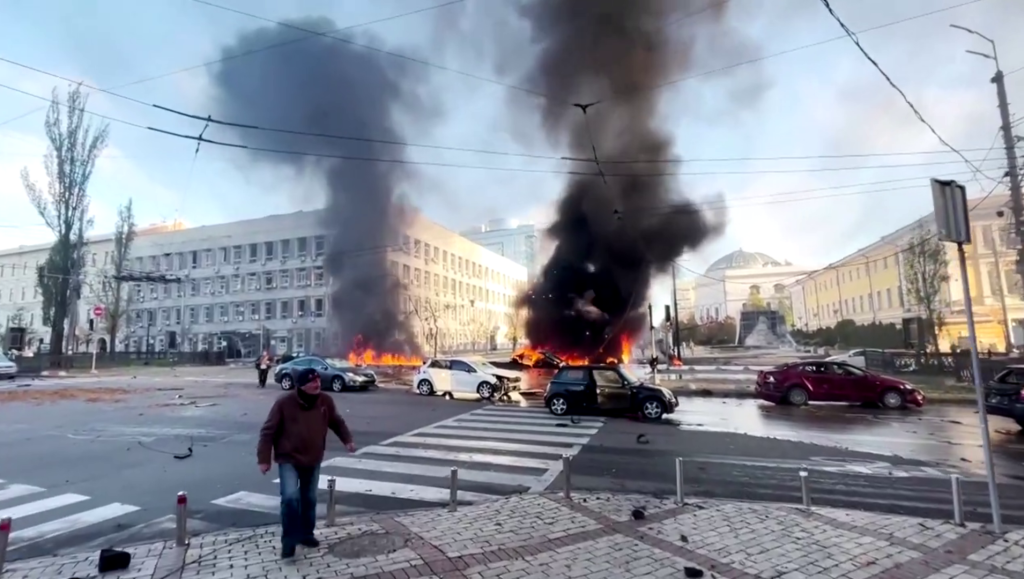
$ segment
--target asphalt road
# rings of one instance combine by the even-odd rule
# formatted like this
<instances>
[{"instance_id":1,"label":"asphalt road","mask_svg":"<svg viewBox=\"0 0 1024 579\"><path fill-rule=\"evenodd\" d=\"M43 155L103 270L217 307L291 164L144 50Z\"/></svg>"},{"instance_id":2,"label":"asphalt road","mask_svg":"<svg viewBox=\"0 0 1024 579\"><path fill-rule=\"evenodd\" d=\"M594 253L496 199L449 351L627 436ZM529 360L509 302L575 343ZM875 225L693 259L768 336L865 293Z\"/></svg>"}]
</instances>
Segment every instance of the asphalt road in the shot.
<instances>
[{"instance_id":1,"label":"asphalt road","mask_svg":"<svg viewBox=\"0 0 1024 579\"><path fill-rule=\"evenodd\" d=\"M851 508L946 519L952 517L950 473L962 475L967 519L986 523L990 518L976 416L969 407L935 406L922 411L890 412L838 405L786 408L751 400L683 399L680 411L660 425L619 419L605 427L572 462L572 487L591 490L642 491L674 496L676 487L675 458L683 457L684 493L691 496L800 503L801 499L799 472L806 469L813 505ZM1024 436L993 418L992 433L1004 521L1024 525L1024 462Z\"/></svg>"},{"instance_id":2,"label":"asphalt road","mask_svg":"<svg viewBox=\"0 0 1024 579\"><path fill-rule=\"evenodd\" d=\"M404 389L383 388L368 392L334 394L361 448L351 456L332 437L320 483L325 490L328 476L337 478L339 514L436 506L447 501L450 467L459 467L460 501L483 501L506 495L561 487L561 455L571 455L573 488L675 494L674 458L684 457L686 494L712 497L800 502L798 470L808 466L813 503L935 517L950 516L948 473L964 474L969 517L984 521L986 501L973 412L965 407L931 407L922 412L891 413L839 406L784 408L749 400L683 399L680 411L662 424L641 423L630 419L585 417L577 424L551 416L532 398L501 405L418 396ZM0 390L0 447L5 449L0 468L0 516L14 517L10 559L172 538L175 493L188 491L190 534L277 522L276 474L259 475L254 458L257 431L279 389L256 390L251 370L210 369L193 371L139 371L136 376L31 381L29 387ZM1024 439L1005 424L993 423L1006 521L1024 523L1024 496L1017 481L1024 480Z\"/></svg>"}]
</instances>

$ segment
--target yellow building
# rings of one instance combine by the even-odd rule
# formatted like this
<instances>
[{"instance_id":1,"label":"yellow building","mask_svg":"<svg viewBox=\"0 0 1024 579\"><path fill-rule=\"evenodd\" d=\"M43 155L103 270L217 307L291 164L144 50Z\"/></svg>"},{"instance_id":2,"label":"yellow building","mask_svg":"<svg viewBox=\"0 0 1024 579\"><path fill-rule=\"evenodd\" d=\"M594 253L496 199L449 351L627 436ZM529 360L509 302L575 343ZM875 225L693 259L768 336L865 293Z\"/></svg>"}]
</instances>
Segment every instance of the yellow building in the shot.
<instances>
[{"instance_id":1,"label":"yellow building","mask_svg":"<svg viewBox=\"0 0 1024 579\"><path fill-rule=\"evenodd\" d=\"M790 285L796 328L807 330L833 326L841 320L851 320L858 324L876 322L901 324L904 319L922 315L920 308L908 295L905 279L907 274L906 247L919 231L935 232L934 215L930 213ZM1020 277L1014 271L1015 249L1006 237L1009 195L991 195L978 205L978 199L971 200L972 244L965 248L978 341L982 350L1004 351L1007 335L1016 345L1024 342L1020 328L1024 315ZM940 334L940 347L945 350L953 344L965 345L967 331L961 278L955 246L948 243L947 252L949 282L941 289L940 302L945 323Z\"/></svg>"}]
</instances>

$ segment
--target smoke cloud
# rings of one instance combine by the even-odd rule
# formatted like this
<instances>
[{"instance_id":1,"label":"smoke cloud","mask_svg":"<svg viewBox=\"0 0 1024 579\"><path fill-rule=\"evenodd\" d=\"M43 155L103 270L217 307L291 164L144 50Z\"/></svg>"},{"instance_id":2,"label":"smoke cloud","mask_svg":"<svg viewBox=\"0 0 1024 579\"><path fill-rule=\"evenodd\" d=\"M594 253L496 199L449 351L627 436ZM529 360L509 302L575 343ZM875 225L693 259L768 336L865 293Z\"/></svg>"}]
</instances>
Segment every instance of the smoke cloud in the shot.
<instances>
[{"instance_id":1,"label":"smoke cloud","mask_svg":"<svg viewBox=\"0 0 1024 579\"><path fill-rule=\"evenodd\" d=\"M417 93L422 71L408 68L404 62L324 37L311 37L287 46L224 62L212 75L216 91L215 118L298 131L401 141L396 115L426 110L426 106ZM292 170L295 176L321 183L326 195L323 225L329 233L324 267L332 283L329 297L330 323L341 339L335 347L343 353L358 345L394 353L416 354L418 349L410 327L399 312L400 282L389 273L385 248L400 243L408 213L399 196L399 188L410 177L407 164L363 162L311 156L252 153L252 164L275 165ZM234 136L248 146L348 156L404 159L401 147L233 128ZM243 33L221 51L226 57L310 35L286 27L272 26ZM311 17L288 22L306 30L331 30L339 27L327 17ZM298 194L307 209L318 209L324 202L317 189ZM380 46L379 42L361 35L359 43ZM309 231L295 231L295 235L309 235Z\"/></svg>"},{"instance_id":2,"label":"smoke cloud","mask_svg":"<svg viewBox=\"0 0 1024 579\"><path fill-rule=\"evenodd\" d=\"M663 159L673 156L672 136L658 121L660 103L665 91L655 88L662 83L685 75L695 65L701 42L714 35L725 35L723 3L649 0L541 0L525 3L519 11L529 25L538 56L528 75L529 86L549 96L539 108L546 135L553 142L568 147L573 157L589 159L596 155L603 160ZM667 272L675 259L719 233L720 225L712 222L681 191L675 177L651 176L678 166L658 164L618 164L605 162L601 169L610 176L582 175L571 177L557 207L557 217L547 233L557 244L538 281L519 301L528 308L525 334L533 346L596 358L617 356L621 352L620 339L635 336L647 326L647 294L654 274ZM596 171L594 164L578 164L580 171ZM596 101L584 114L579 106Z\"/></svg>"}]
</instances>

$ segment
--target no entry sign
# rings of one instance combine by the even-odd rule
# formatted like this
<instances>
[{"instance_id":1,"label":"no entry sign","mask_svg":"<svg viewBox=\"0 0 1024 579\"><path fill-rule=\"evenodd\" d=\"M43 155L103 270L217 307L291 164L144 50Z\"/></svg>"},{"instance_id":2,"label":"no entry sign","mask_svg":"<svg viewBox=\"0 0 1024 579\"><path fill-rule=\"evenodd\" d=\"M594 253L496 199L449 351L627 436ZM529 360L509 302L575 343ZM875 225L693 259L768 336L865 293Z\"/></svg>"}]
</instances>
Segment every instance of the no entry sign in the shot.
<instances>
[{"instance_id":1,"label":"no entry sign","mask_svg":"<svg viewBox=\"0 0 1024 579\"><path fill-rule=\"evenodd\" d=\"M105 312L105 309L103 305L95 305L92 310L92 314L94 318L99 318L103 316Z\"/></svg>"}]
</instances>

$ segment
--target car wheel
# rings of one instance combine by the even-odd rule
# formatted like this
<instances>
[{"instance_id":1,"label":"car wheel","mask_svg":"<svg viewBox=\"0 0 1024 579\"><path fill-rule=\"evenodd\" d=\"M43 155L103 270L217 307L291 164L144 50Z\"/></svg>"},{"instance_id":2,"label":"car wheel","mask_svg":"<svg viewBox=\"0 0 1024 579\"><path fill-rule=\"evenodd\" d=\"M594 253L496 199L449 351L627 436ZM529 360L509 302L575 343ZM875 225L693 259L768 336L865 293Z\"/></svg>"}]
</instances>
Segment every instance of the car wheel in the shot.
<instances>
[{"instance_id":1,"label":"car wheel","mask_svg":"<svg viewBox=\"0 0 1024 579\"><path fill-rule=\"evenodd\" d=\"M787 391L786 400L788 404L796 406L803 406L808 404L809 400L809 395L806 389L798 386L794 386Z\"/></svg>"},{"instance_id":2,"label":"car wheel","mask_svg":"<svg viewBox=\"0 0 1024 579\"><path fill-rule=\"evenodd\" d=\"M418 382L417 386L417 390L419 394L426 396L432 395L434 393L434 389L432 384L428 379L423 379Z\"/></svg>"},{"instance_id":3,"label":"car wheel","mask_svg":"<svg viewBox=\"0 0 1024 579\"><path fill-rule=\"evenodd\" d=\"M904 407L905 401L903 394L897 390L893 389L883 391L881 398L881 405L887 409L900 409Z\"/></svg>"},{"instance_id":4,"label":"car wheel","mask_svg":"<svg viewBox=\"0 0 1024 579\"><path fill-rule=\"evenodd\" d=\"M650 420L659 420L663 417L665 410L665 404L657 399L650 398L643 401L641 407L641 413L644 418Z\"/></svg>"},{"instance_id":5,"label":"car wheel","mask_svg":"<svg viewBox=\"0 0 1024 579\"><path fill-rule=\"evenodd\" d=\"M284 390L291 390L293 386L293 382L290 375L286 375L282 377L280 384L283 391Z\"/></svg>"},{"instance_id":6,"label":"car wheel","mask_svg":"<svg viewBox=\"0 0 1024 579\"><path fill-rule=\"evenodd\" d=\"M494 395L494 386L487 382L481 382L477 388L477 392L480 397L484 400L490 400Z\"/></svg>"},{"instance_id":7,"label":"car wheel","mask_svg":"<svg viewBox=\"0 0 1024 579\"><path fill-rule=\"evenodd\" d=\"M339 376L335 376L331 382L331 389L335 392L343 392L345 385L343 378Z\"/></svg>"},{"instance_id":8,"label":"car wheel","mask_svg":"<svg viewBox=\"0 0 1024 579\"><path fill-rule=\"evenodd\" d=\"M549 399L547 406L551 413L556 416L563 416L567 414L569 410L569 405L567 399L561 396L556 395Z\"/></svg>"}]
</instances>

